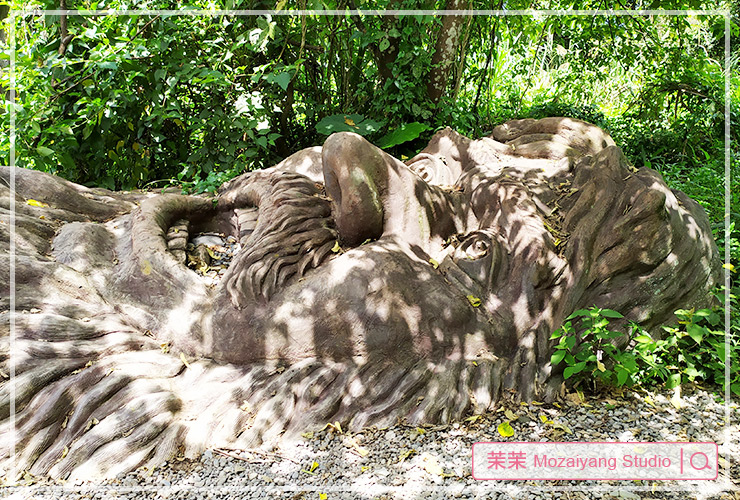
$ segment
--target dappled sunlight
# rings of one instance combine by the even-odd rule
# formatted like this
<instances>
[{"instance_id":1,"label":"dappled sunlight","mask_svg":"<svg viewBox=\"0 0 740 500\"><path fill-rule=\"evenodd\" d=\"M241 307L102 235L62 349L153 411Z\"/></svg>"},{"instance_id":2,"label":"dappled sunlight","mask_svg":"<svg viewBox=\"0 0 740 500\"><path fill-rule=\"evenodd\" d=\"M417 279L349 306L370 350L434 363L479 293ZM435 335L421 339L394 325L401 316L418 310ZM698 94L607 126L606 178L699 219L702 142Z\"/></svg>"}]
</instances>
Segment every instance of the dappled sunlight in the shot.
<instances>
[{"instance_id":1,"label":"dappled sunlight","mask_svg":"<svg viewBox=\"0 0 740 500\"><path fill-rule=\"evenodd\" d=\"M670 191L656 174L631 168L605 132L581 121L556 119L515 121L494 130L491 138L472 141L447 128L437 133L425 150L404 165L351 132L331 136L326 147L303 150L272 169L244 174L223 186L217 198L143 195L137 208L125 196L115 205L118 215L102 225L71 216L53 241L53 257L45 255L49 243L29 236L18 264L17 304L31 312L19 316L15 358L21 363L14 384L20 426L17 460L36 473L62 478L104 476L146 465L158 465L178 453L192 458L209 447L268 447L331 423L356 431L371 425L443 423L491 410L503 394L521 400L554 398L563 375L550 365L551 334L574 309L593 305L614 308L648 329L669 321L677 304L701 303L717 276L717 255L704 214L696 204ZM177 251L199 231L215 231L241 244L216 286L207 287ZM414 482L435 467L435 455L409 457L404 478ZM9 383L3 383L0 416L9 416ZM7 442L10 429L2 424L0 438Z\"/></svg>"}]
</instances>

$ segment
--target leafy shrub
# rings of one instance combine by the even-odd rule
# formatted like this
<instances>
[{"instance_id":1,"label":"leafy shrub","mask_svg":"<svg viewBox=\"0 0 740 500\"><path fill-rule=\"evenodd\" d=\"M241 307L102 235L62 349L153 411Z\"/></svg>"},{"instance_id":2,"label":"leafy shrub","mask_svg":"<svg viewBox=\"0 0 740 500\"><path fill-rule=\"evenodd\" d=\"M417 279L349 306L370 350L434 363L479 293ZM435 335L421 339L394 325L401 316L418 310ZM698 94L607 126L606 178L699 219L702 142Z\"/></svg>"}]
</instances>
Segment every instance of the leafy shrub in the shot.
<instances>
[{"instance_id":1,"label":"leafy shrub","mask_svg":"<svg viewBox=\"0 0 740 500\"><path fill-rule=\"evenodd\" d=\"M608 330L609 318L624 318L621 314L610 309L603 309L595 307L577 310L566 319L566 323L552 334L551 339L560 339L552 356L551 363L556 365L563 361L566 366L563 373L565 380L575 376L574 381L580 381L593 376L604 384L620 386L628 382L631 375L639 371L634 355L620 349L613 344L613 340L625 336L623 332ZM580 321L579 336L573 323Z\"/></svg>"},{"instance_id":2,"label":"leafy shrub","mask_svg":"<svg viewBox=\"0 0 740 500\"><path fill-rule=\"evenodd\" d=\"M611 331L608 327L611 319L622 318L621 314L612 310L593 307L576 311L567 318L566 323L552 334L551 339L558 341L551 359L552 365L566 364L562 375L577 385L586 381L594 380L593 389L599 381L602 386L645 385L665 384L670 389L683 383L700 380L717 385L723 392L729 383L732 394L740 395L740 353L738 349L740 342L740 319L737 314L732 314L730 328L725 334L723 308L677 310L678 326L663 326L663 338L654 338L636 324L630 322L628 332ZM726 379L726 349L729 344L730 378ZM630 341L619 348L613 341L620 338ZM737 307L736 294L730 294L730 307ZM717 293L718 298L724 298L723 293Z\"/></svg>"}]
</instances>

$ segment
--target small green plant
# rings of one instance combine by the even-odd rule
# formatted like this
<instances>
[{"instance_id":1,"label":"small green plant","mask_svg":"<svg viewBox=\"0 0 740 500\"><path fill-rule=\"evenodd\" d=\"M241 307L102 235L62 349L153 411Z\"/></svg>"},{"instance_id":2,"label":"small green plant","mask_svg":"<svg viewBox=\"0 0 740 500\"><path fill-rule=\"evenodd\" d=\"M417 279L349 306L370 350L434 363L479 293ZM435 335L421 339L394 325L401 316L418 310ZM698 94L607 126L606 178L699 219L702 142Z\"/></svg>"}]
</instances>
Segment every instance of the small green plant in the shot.
<instances>
[{"instance_id":1,"label":"small green plant","mask_svg":"<svg viewBox=\"0 0 740 500\"><path fill-rule=\"evenodd\" d=\"M567 365L562 373L565 379L573 379L576 386L586 380L594 380L594 390L598 381L604 385L619 386L636 384L649 385L663 384L670 389L685 383L700 380L715 384L724 392L728 383L733 394L740 395L740 357L738 335L740 324L737 315L732 315L728 336L725 332L722 307L699 309L681 309L674 312L678 320L678 326L663 326L664 338L655 339L637 324L629 323L629 334L608 329L610 319L618 319L624 316L613 310L594 307L576 311L566 319L566 323L552 334L551 339L560 339L551 358L553 367L563 362ZM629 342L623 349L614 345L613 339L629 337ZM729 380L725 377L728 345L731 370ZM731 293L729 307L735 308L738 299ZM717 294L718 298L724 299L724 292L720 289Z\"/></svg>"},{"instance_id":2,"label":"small green plant","mask_svg":"<svg viewBox=\"0 0 740 500\"><path fill-rule=\"evenodd\" d=\"M729 382L731 392L740 396L740 358L736 328L733 324L726 338L720 307L716 309L678 310L674 312L679 320L678 326L663 328L667 334L664 339L645 341L636 345L635 350L641 366L639 379L648 382L664 382L669 389L689 381L702 380L717 385L724 391ZM725 378L726 356L728 343L731 370L729 381ZM641 337L648 337L644 332Z\"/></svg>"},{"instance_id":3,"label":"small green plant","mask_svg":"<svg viewBox=\"0 0 740 500\"><path fill-rule=\"evenodd\" d=\"M600 381L606 385L622 386L629 382L633 374L637 373L639 368L633 353L624 351L612 343L614 339L627 336L622 332L608 330L609 319L623 318L622 314L613 310L594 307L587 309L579 309L566 318L566 323L551 335L551 339L560 339L551 358L553 366L565 361L566 367L563 373L565 380L575 376L576 384L593 376L595 381ZM580 321L579 336L573 323Z\"/></svg>"}]
</instances>

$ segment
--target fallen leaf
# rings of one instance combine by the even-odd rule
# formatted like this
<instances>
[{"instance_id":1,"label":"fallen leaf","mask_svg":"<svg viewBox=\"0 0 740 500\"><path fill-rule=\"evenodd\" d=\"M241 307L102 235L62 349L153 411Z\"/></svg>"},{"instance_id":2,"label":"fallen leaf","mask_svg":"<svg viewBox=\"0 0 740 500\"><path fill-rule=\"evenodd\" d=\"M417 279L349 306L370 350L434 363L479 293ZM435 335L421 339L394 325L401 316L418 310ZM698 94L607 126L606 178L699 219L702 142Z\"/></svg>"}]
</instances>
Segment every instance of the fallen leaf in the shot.
<instances>
[{"instance_id":1,"label":"fallen leaf","mask_svg":"<svg viewBox=\"0 0 740 500\"><path fill-rule=\"evenodd\" d=\"M511 410L507 409L504 412L505 415L508 420L513 421L519 418L518 415L514 414Z\"/></svg>"},{"instance_id":2,"label":"fallen leaf","mask_svg":"<svg viewBox=\"0 0 740 500\"><path fill-rule=\"evenodd\" d=\"M514 430L511 426L509 421L505 421L499 425L497 429L499 434L503 437L510 437L514 435Z\"/></svg>"},{"instance_id":3,"label":"fallen leaf","mask_svg":"<svg viewBox=\"0 0 740 500\"><path fill-rule=\"evenodd\" d=\"M568 434L572 436L573 432L567 425L560 423L554 423L553 426L555 429L559 429L567 433Z\"/></svg>"},{"instance_id":4,"label":"fallen leaf","mask_svg":"<svg viewBox=\"0 0 740 500\"><path fill-rule=\"evenodd\" d=\"M141 262L140 267L143 274L149 276L147 275L151 274L152 269L152 265L151 264L148 260L144 259Z\"/></svg>"},{"instance_id":5,"label":"fallen leaf","mask_svg":"<svg viewBox=\"0 0 740 500\"><path fill-rule=\"evenodd\" d=\"M314 433L311 431L307 431L309 432L302 433L301 436L307 439L311 439L314 437Z\"/></svg>"},{"instance_id":6,"label":"fallen leaf","mask_svg":"<svg viewBox=\"0 0 740 500\"><path fill-rule=\"evenodd\" d=\"M682 409L685 405L681 397L681 390L680 386L677 386L674 390L674 394L670 400L671 404L677 409Z\"/></svg>"},{"instance_id":7,"label":"fallen leaf","mask_svg":"<svg viewBox=\"0 0 740 500\"><path fill-rule=\"evenodd\" d=\"M338 241L335 241L335 243L331 250L334 253L340 253L343 251Z\"/></svg>"},{"instance_id":8,"label":"fallen leaf","mask_svg":"<svg viewBox=\"0 0 740 500\"><path fill-rule=\"evenodd\" d=\"M181 351L180 355L180 359L184 365L188 368L190 367L190 366L186 359L184 354Z\"/></svg>"},{"instance_id":9,"label":"fallen leaf","mask_svg":"<svg viewBox=\"0 0 740 500\"><path fill-rule=\"evenodd\" d=\"M601 361L597 360L597 369L602 372L605 372L606 369L605 366Z\"/></svg>"},{"instance_id":10,"label":"fallen leaf","mask_svg":"<svg viewBox=\"0 0 740 500\"><path fill-rule=\"evenodd\" d=\"M437 461L435 457L427 453L425 453L422 458L424 464L423 466L424 470L431 474L438 475L443 475L444 471Z\"/></svg>"},{"instance_id":11,"label":"fallen leaf","mask_svg":"<svg viewBox=\"0 0 740 500\"><path fill-rule=\"evenodd\" d=\"M328 497L327 494L323 493L319 493L319 500L327 500Z\"/></svg>"},{"instance_id":12,"label":"fallen leaf","mask_svg":"<svg viewBox=\"0 0 740 500\"><path fill-rule=\"evenodd\" d=\"M429 262L433 267L435 269L437 269L439 266L439 262L432 258L431 259L430 257Z\"/></svg>"},{"instance_id":13,"label":"fallen leaf","mask_svg":"<svg viewBox=\"0 0 740 500\"><path fill-rule=\"evenodd\" d=\"M411 456L416 453L416 450L412 448L413 449L408 450L400 455L399 456L399 463L401 463Z\"/></svg>"},{"instance_id":14,"label":"fallen leaf","mask_svg":"<svg viewBox=\"0 0 740 500\"><path fill-rule=\"evenodd\" d=\"M349 117L345 117L344 120L345 123L350 126L355 127L356 125L354 121L350 118Z\"/></svg>"},{"instance_id":15,"label":"fallen leaf","mask_svg":"<svg viewBox=\"0 0 740 500\"><path fill-rule=\"evenodd\" d=\"M472 295L467 295L467 298L469 302L472 306L478 308L481 304L481 299L476 297Z\"/></svg>"},{"instance_id":16,"label":"fallen leaf","mask_svg":"<svg viewBox=\"0 0 740 500\"><path fill-rule=\"evenodd\" d=\"M472 424L476 422L483 417L480 416L482 415L474 415L465 419L466 421L471 423Z\"/></svg>"},{"instance_id":17,"label":"fallen leaf","mask_svg":"<svg viewBox=\"0 0 740 500\"><path fill-rule=\"evenodd\" d=\"M33 199L29 199L26 203L31 206L40 207L49 207L49 205L45 203L41 202L38 201Z\"/></svg>"}]
</instances>

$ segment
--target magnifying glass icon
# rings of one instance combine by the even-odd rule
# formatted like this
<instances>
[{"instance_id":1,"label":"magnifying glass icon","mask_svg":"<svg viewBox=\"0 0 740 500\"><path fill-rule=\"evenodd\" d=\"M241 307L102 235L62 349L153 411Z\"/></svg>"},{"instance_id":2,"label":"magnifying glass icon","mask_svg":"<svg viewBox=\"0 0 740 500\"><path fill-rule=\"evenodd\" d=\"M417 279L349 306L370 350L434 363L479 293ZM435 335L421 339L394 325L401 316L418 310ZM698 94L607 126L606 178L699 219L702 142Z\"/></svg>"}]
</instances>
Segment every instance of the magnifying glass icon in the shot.
<instances>
[{"instance_id":1,"label":"magnifying glass icon","mask_svg":"<svg viewBox=\"0 0 740 500\"><path fill-rule=\"evenodd\" d=\"M712 469L712 468L709 464L709 458L706 453L700 452L696 452L691 455L689 460L690 464L695 470ZM697 466L694 462L694 460L697 455L703 456L705 463L701 466ZM700 464L702 458L698 458L696 463Z\"/></svg>"}]
</instances>

